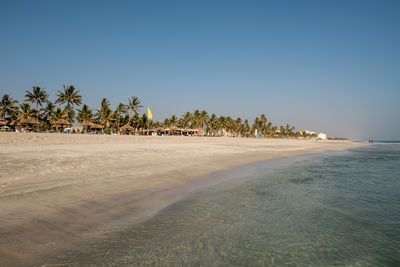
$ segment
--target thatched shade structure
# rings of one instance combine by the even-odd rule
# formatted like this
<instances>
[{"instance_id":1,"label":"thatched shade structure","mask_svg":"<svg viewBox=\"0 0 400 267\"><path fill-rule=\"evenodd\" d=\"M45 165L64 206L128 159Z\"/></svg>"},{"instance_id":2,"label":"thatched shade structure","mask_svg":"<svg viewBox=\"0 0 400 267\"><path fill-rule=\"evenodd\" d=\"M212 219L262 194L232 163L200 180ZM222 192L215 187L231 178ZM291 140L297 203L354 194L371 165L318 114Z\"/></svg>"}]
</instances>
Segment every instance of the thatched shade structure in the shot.
<instances>
[{"instance_id":1,"label":"thatched shade structure","mask_svg":"<svg viewBox=\"0 0 400 267\"><path fill-rule=\"evenodd\" d=\"M153 130L156 131L164 131L165 129L161 127L157 127Z\"/></svg>"},{"instance_id":2,"label":"thatched shade structure","mask_svg":"<svg viewBox=\"0 0 400 267\"><path fill-rule=\"evenodd\" d=\"M93 129L103 129L104 127L103 126L98 124L93 123L89 126Z\"/></svg>"},{"instance_id":3,"label":"thatched shade structure","mask_svg":"<svg viewBox=\"0 0 400 267\"><path fill-rule=\"evenodd\" d=\"M37 119L33 118L24 118L20 120L17 124L17 125L24 126L33 125L31 126L36 125L40 125L40 123Z\"/></svg>"},{"instance_id":4,"label":"thatched shade structure","mask_svg":"<svg viewBox=\"0 0 400 267\"><path fill-rule=\"evenodd\" d=\"M0 118L0 125L6 125L7 124L7 120L3 118Z\"/></svg>"},{"instance_id":5,"label":"thatched shade structure","mask_svg":"<svg viewBox=\"0 0 400 267\"><path fill-rule=\"evenodd\" d=\"M58 119L58 120L54 122L52 127L55 127L57 131L58 130L61 130L72 125L73 124L68 121L64 119Z\"/></svg>"},{"instance_id":6,"label":"thatched shade structure","mask_svg":"<svg viewBox=\"0 0 400 267\"><path fill-rule=\"evenodd\" d=\"M85 127L89 127L88 126L90 127L93 123L92 123L88 121L85 121L81 123L81 126Z\"/></svg>"},{"instance_id":7,"label":"thatched shade structure","mask_svg":"<svg viewBox=\"0 0 400 267\"><path fill-rule=\"evenodd\" d=\"M131 132L135 131L135 128L129 125L130 124L126 124L120 128L120 131L126 131Z\"/></svg>"},{"instance_id":8,"label":"thatched shade structure","mask_svg":"<svg viewBox=\"0 0 400 267\"><path fill-rule=\"evenodd\" d=\"M69 126L73 124L68 121L64 119L59 119L52 124L62 126Z\"/></svg>"},{"instance_id":9,"label":"thatched shade structure","mask_svg":"<svg viewBox=\"0 0 400 267\"><path fill-rule=\"evenodd\" d=\"M86 120L82 122L81 125L82 126L84 131L87 132L88 128L92 126L94 124L91 122Z\"/></svg>"}]
</instances>

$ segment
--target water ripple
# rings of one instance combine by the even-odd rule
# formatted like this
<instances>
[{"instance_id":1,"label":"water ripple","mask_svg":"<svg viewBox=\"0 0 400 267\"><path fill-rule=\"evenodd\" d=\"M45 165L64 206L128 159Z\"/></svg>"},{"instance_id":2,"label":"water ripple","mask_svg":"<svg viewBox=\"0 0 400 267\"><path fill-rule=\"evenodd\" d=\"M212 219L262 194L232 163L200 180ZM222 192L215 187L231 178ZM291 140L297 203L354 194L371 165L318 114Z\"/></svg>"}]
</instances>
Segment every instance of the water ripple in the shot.
<instances>
[{"instance_id":1,"label":"water ripple","mask_svg":"<svg viewBox=\"0 0 400 267\"><path fill-rule=\"evenodd\" d=\"M133 266L351 266L400 266L400 146L393 147L387 144L355 149L346 154L322 157L315 160L301 160L278 171L268 172L255 171L256 175L232 188L224 183L202 192L190 196L173 204L145 223L117 232L111 233L101 239L47 260L45 264L70 263L81 265Z\"/></svg>"}]
</instances>

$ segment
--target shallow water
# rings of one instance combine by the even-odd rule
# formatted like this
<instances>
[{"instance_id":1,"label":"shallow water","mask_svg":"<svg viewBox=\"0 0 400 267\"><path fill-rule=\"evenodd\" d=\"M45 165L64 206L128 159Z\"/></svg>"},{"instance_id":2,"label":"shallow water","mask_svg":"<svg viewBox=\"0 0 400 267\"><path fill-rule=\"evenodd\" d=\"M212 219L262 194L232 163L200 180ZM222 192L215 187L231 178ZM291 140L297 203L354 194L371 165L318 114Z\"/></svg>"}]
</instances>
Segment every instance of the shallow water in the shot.
<instances>
[{"instance_id":1,"label":"shallow water","mask_svg":"<svg viewBox=\"0 0 400 267\"><path fill-rule=\"evenodd\" d=\"M303 157L251 165L234 172L222 172L217 175L233 175L236 179L223 179L220 183L192 194L173 204L145 223L117 232L111 233L99 240L46 260L46 264L57 263L84 265L139 266L147 265L158 266L330 266L400 266L400 144L390 143L370 146L324 156Z\"/></svg>"}]
</instances>

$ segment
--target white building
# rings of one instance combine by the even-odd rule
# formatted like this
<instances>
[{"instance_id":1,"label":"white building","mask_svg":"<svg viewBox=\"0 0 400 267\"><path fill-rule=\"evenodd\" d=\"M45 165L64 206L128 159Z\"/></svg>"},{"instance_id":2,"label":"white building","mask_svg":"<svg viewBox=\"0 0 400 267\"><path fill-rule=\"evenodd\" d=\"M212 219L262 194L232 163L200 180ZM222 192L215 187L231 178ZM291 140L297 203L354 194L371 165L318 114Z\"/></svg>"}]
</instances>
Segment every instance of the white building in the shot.
<instances>
[{"instance_id":1,"label":"white building","mask_svg":"<svg viewBox=\"0 0 400 267\"><path fill-rule=\"evenodd\" d=\"M321 139L322 140L327 140L327 135L323 133L319 133L317 136L317 138Z\"/></svg>"}]
</instances>

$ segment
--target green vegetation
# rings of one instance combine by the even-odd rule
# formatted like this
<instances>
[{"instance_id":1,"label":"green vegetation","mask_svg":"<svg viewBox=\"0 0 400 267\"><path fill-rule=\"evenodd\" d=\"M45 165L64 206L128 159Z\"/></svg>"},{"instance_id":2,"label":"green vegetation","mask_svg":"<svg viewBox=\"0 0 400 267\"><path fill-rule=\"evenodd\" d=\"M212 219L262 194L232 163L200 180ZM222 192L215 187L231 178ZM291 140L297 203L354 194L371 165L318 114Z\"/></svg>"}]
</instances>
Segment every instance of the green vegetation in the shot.
<instances>
[{"instance_id":1,"label":"green vegetation","mask_svg":"<svg viewBox=\"0 0 400 267\"><path fill-rule=\"evenodd\" d=\"M195 110L193 113L189 112L184 113L180 118L174 115L169 118L165 118L164 122L149 120L145 113L141 114L142 108L141 101L138 97L134 96L128 99L128 104L119 103L115 110L112 109L110 101L105 98L102 99L99 109L95 110L91 109L87 104L83 104L80 109L75 110L75 106L80 106L82 103L82 97L79 91L72 85L67 86L63 86L64 91L58 91L55 103L48 100L49 96L44 89L34 86L31 91L27 91L25 97L25 101L18 106L18 101L14 100L7 94L3 95L0 104L0 122L13 128L24 122L28 127L31 122L31 127L40 130L44 130L59 129L53 125L64 122L72 125L75 121L86 126L86 130L92 125L97 125L97 129L102 128L104 133L119 133L122 127L128 128L133 127L138 133L145 133L149 129L162 129L169 128L192 129L201 129L208 136L223 136L244 137L259 136L271 138L306 137L311 137L311 134L296 132L294 127L288 124L279 127L272 125L264 114L257 117L251 126L247 119L236 118L221 116L214 114L210 114L206 111ZM35 109L31 107L31 103L35 105ZM41 106L46 103L44 107Z\"/></svg>"}]
</instances>

